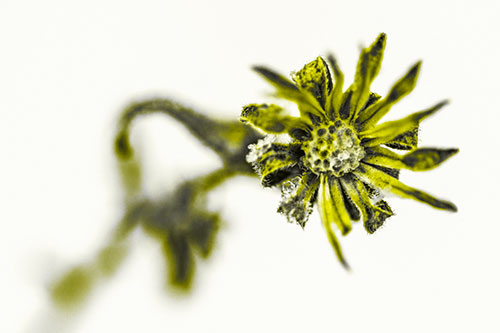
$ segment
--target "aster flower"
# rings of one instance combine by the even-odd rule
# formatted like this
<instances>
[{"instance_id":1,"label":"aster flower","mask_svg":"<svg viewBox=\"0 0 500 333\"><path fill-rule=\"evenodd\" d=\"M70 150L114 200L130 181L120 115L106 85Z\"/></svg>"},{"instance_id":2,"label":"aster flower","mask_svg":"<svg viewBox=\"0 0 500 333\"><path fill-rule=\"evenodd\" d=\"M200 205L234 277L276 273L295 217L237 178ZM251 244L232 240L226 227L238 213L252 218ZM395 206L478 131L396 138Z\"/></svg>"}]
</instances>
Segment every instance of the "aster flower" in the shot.
<instances>
[{"instance_id":1,"label":"aster flower","mask_svg":"<svg viewBox=\"0 0 500 333\"><path fill-rule=\"evenodd\" d=\"M457 208L453 203L439 199L422 191L406 185L398 180L400 169L423 171L434 168L456 153L459 149L417 148L419 126L421 121L436 112L448 102L443 101L425 110L417 112L398 120L378 123L391 107L414 89L421 64L417 62L407 73L394 84L385 99L370 90L370 86L380 69L386 42L386 34L380 34L372 45L362 50L357 66L353 83L343 92L344 77L332 55L327 56L328 63L320 56L292 75L292 81L266 67L256 66L255 70L274 86L277 96L295 102L300 113L299 118L288 114L282 107L272 104L252 104L244 107L240 120L261 130L269 135L251 145L247 160L254 167L265 187L279 186L283 196L277 211L304 228L315 203L331 244L344 267L348 268L335 233L334 226L345 236L351 230L352 222L362 220L367 233L375 232L393 212L387 202L382 199L383 192L388 192L425 203L435 208L456 212ZM404 155L394 150L407 150Z\"/></svg>"}]
</instances>

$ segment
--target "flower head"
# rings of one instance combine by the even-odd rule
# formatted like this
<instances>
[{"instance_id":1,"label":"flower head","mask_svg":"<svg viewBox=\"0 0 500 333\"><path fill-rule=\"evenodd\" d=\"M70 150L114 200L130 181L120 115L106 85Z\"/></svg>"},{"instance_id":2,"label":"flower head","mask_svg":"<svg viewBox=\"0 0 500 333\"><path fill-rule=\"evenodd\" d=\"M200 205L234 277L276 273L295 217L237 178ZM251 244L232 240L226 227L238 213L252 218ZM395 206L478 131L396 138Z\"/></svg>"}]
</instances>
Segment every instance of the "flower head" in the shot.
<instances>
[{"instance_id":1,"label":"flower head","mask_svg":"<svg viewBox=\"0 0 500 333\"><path fill-rule=\"evenodd\" d=\"M342 264L348 267L333 229L335 225L343 236L351 230L351 221L358 221L362 218L366 230L370 233L375 232L393 212L387 202L381 199L383 192L388 191L405 198L410 198L437 208L456 212L457 208L453 203L436 198L426 193L406 185L398 180L400 169L423 171L434 168L456 153L459 149L417 148L419 126L421 121L445 105L446 101L437 104L430 108L395 121L379 122L392 106L412 91L415 86L421 63L417 62L405 75L394 84L385 99L370 90L370 86L380 69L386 42L386 34L380 34L372 45L362 50L357 66L354 82L343 92L344 77L332 55L327 57L328 63L320 56L292 75L293 82L266 67L258 66L253 68L274 86L278 96L295 102L300 113L299 117L292 116L279 106L272 104L252 104L244 107L240 120L264 131L268 136L251 145L247 158L261 178L262 184L267 187L280 186L283 197L277 211L286 216L289 222L295 222L304 227L316 202L329 240ZM396 153L393 149L409 151L405 154Z\"/></svg>"}]
</instances>

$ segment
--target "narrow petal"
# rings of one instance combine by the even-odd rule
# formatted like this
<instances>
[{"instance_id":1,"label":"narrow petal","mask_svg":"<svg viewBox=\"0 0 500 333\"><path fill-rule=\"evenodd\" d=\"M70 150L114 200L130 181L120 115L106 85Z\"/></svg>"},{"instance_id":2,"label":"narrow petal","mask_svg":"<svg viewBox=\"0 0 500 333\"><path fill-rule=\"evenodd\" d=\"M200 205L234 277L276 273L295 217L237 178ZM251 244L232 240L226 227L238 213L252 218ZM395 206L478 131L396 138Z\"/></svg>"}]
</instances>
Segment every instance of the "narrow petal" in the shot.
<instances>
[{"instance_id":1,"label":"narrow petal","mask_svg":"<svg viewBox=\"0 0 500 333\"><path fill-rule=\"evenodd\" d=\"M318 200L318 208L322 220L324 225L330 227L331 223L336 223L339 229L343 229L342 225L339 222L335 215L336 215L333 207L332 200L327 177L321 174L320 180L320 184Z\"/></svg>"},{"instance_id":2,"label":"narrow petal","mask_svg":"<svg viewBox=\"0 0 500 333\"><path fill-rule=\"evenodd\" d=\"M368 147L371 147L389 142L396 137L413 129L419 125L420 121L436 112L442 107L447 104L447 101L443 101L432 107L430 109L414 113L402 119L394 121L389 121L376 126L368 130L361 132L360 136L363 140L363 144Z\"/></svg>"},{"instance_id":3,"label":"narrow petal","mask_svg":"<svg viewBox=\"0 0 500 333\"><path fill-rule=\"evenodd\" d=\"M343 227L339 228L344 236L346 234L352 229L350 215L346 208L346 203L344 200L342 193L342 189L338 178L330 178L329 181L331 195L332 201L339 223Z\"/></svg>"},{"instance_id":4,"label":"narrow petal","mask_svg":"<svg viewBox=\"0 0 500 333\"><path fill-rule=\"evenodd\" d=\"M358 113L367 101L370 94L370 86L380 69L386 43L386 35L382 32L373 43L367 48L363 49L359 58L353 85L348 89L353 91L352 101L351 99L352 110L350 113L350 119L355 120Z\"/></svg>"},{"instance_id":5,"label":"narrow petal","mask_svg":"<svg viewBox=\"0 0 500 333\"><path fill-rule=\"evenodd\" d=\"M312 95L318 101L320 106L324 109L327 98L333 87L333 85L327 64L321 57L317 57L315 60L307 64L299 71L292 76L300 91L305 91Z\"/></svg>"},{"instance_id":6,"label":"narrow petal","mask_svg":"<svg viewBox=\"0 0 500 333\"><path fill-rule=\"evenodd\" d=\"M277 95L283 98L296 102L300 111L302 116L306 116L310 113L320 117L324 116L323 113L322 107L313 95L303 90L302 91L290 80L272 70L262 66L254 66L253 69L262 76L276 88Z\"/></svg>"},{"instance_id":7,"label":"narrow petal","mask_svg":"<svg viewBox=\"0 0 500 333\"><path fill-rule=\"evenodd\" d=\"M423 171L432 169L436 167L460 151L456 148L447 149L429 148L422 148L413 151L403 156L402 162L409 168L414 171Z\"/></svg>"},{"instance_id":8,"label":"narrow petal","mask_svg":"<svg viewBox=\"0 0 500 333\"><path fill-rule=\"evenodd\" d=\"M304 194L304 198L303 202L304 210L310 210L315 202L317 198L318 193L318 189L320 185L319 177L312 173L307 173L306 176L307 176L305 189Z\"/></svg>"},{"instance_id":9,"label":"narrow petal","mask_svg":"<svg viewBox=\"0 0 500 333\"><path fill-rule=\"evenodd\" d=\"M366 156L363 160L363 162L399 169L405 168L414 171L424 171L432 169L438 166L452 156L458 153L458 149L452 148L453 149L423 148L417 149L404 155L400 155L388 149L380 147L373 147L366 150Z\"/></svg>"},{"instance_id":10,"label":"narrow petal","mask_svg":"<svg viewBox=\"0 0 500 333\"><path fill-rule=\"evenodd\" d=\"M372 204L369 194L364 184L358 179L352 176L350 177L345 177L341 179L343 187L344 187L356 206L360 209L363 216L364 227L368 233L372 234L379 228L382 226L387 218L393 215L392 211L388 204L385 201L381 200L374 204Z\"/></svg>"},{"instance_id":11,"label":"narrow petal","mask_svg":"<svg viewBox=\"0 0 500 333\"><path fill-rule=\"evenodd\" d=\"M382 200L379 200L367 210L368 215L367 220L364 224L365 228L369 234L373 234L377 230L384 224L386 219L394 215L393 214L392 210L386 201Z\"/></svg>"},{"instance_id":12,"label":"narrow petal","mask_svg":"<svg viewBox=\"0 0 500 333\"><path fill-rule=\"evenodd\" d=\"M247 161L252 164L252 165L261 178L262 185L266 187L274 186L279 184L302 173L300 167L296 164L300 158L300 151L295 151L295 146L270 142L266 138L261 140L260 140L255 144L249 146L250 152L247 157Z\"/></svg>"},{"instance_id":13,"label":"narrow petal","mask_svg":"<svg viewBox=\"0 0 500 333\"><path fill-rule=\"evenodd\" d=\"M286 133L296 133L299 131L305 136L310 135L309 127L305 121L300 118L290 116L279 106L272 104L269 105L265 104L251 104L244 107L240 119L244 123L248 123L262 130L267 133L273 134Z\"/></svg>"},{"instance_id":14,"label":"narrow petal","mask_svg":"<svg viewBox=\"0 0 500 333\"><path fill-rule=\"evenodd\" d=\"M274 86L278 89L287 91L286 90L298 92L298 89L293 82L276 72L270 69L263 66L253 66L252 70L254 70L260 74L265 78Z\"/></svg>"},{"instance_id":15,"label":"narrow petal","mask_svg":"<svg viewBox=\"0 0 500 333\"><path fill-rule=\"evenodd\" d=\"M444 200L438 199L426 193L406 185L394 178L389 176L381 171L368 165L363 165L363 167L358 169L353 172L356 176L365 181L369 182L375 186L389 191L402 197L416 200L427 204L435 208L447 210L455 212L457 211L457 207L453 203Z\"/></svg>"},{"instance_id":16,"label":"narrow petal","mask_svg":"<svg viewBox=\"0 0 500 333\"><path fill-rule=\"evenodd\" d=\"M286 216L289 223L298 223L303 229L312 211L312 209L319 184L319 180L317 176L311 173L305 173L299 180L293 179L283 184L281 189L282 191L282 199L278 208L278 212Z\"/></svg>"},{"instance_id":17,"label":"narrow petal","mask_svg":"<svg viewBox=\"0 0 500 333\"><path fill-rule=\"evenodd\" d=\"M407 95L414 89L420 68L421 62L419 61L392 87L387 97L363 111L359 113L357 119L355 119L358 129L363 130L372 127L389 111L392 106L405 96Z\"/></svg>"},{"instance_id":18,"label":"narrow petal","mask_svg":"<svg viewBox=\"0 0 500 333\"><path fill-rule=\"evenodd\" d=\"M359 112L362 112L369 107L376 103L380 100L381 96L377 94L372 92L369 96L368 99L365 104L361 109Z\"/></svg>"},{"instance_id":19,"label":"narrow petal","mask_svg":"<svg viewBox=\"0 0 500 333\"><path fill-rule=\"evenodd\" d=\"M344 205L340 185L336 179L332 179L322 174L321 178L321 182L319 206L320 211L330 224L335 223L343 235L347 234L351 229L351 223L349 215Z\"/></svg>"},{"instance_id":20,"label":"narrow petal","mask_svg":"<svg viewBox=\"0 0 500 333\"><path fill-rule=\"evenodd\" d=\"M342 252L342 250L337 238L330 224L324 222L326 220L323 220L328 239L335 252L336 255L341 264L343 265L346 270L350 270L349 264L347 262Z\"/></svg>"},{"instance_id":21,"label":"narrow petal","mask_svg":"<svg viewBox=\"0 0 500 333\"><path fill-rule=\"evenodd\" d=\"M400 171L400 169L398 168L384 166L376 164L369 163L365 161L361 161L362 164L369 165L379 170L396 179L399 179Z\"/></svg>"},{"instance_id":22,"label":"narrow petal","mask_svg":"<svg viewBox=\"0 0 500 333\"><path fill-rule=\"evenodd\" d=\"M343 185L342 179L341 177L340 186L342 191L342 195L345 208L348 213L351 220L354 221L359 221L361 216L360 217L360 212L358 208L351 197L347 188Z\"/></svg>"},{"instance_id":23,"label":"narrow petal","mask_svg":"<svg viewBox=\"0 0 500 333\"><path fill-rule=\"evenodd\" d=\"M318 208L320 213L321 219L327 233L328 239L334 250L336 254L338 259L346 269L350 269L343 255L340 245L336 236L332 228L332 223L337 223L338 219L337 214L333 205L327 177L322 175L321 178L321 184L319 196L318 201Z\"/></svg>"},{"instance_id":24,"label":"narrow petal","mask_svg":"<svg viewBox=\"0 0 500 333\"><path fill-rule=\"evenodd\" d=\"M388 149L378 146L367 148L365 150L365 156L362 161L367 163L389 167L399 169L406 168L402 160L402 156Z\"/></svg>"},{"instance_id":25,"label":"narrow petal","mask_svg":"<svg viewBox=\"0 0 500 333\"><path fill-rule=\"evenodd\" d=\"M334 79L335 83L332 91L329 97L329 102L326 106L325 109L330 117L331 121L339 117L339 111L341 104L343 87L344 79L344 74L340 69L334 56L331 53L327 58L333 70Z\"/></svg>"},{"instance_id":26,"label":"narrow petal","mask_svg":"<svg viewBox=\"0 0 500 333\"><path fill-rule=\"evenodd\" d=\"M261 178L262 184L265 187L270 187L275 186L283 182L288 179L290 179L299 175L302 173L301 169L296 165L285 165L285 163L281 163L277 160L273 160L275 161L266 164L266 168L263 170Z\"/></svg>"},{"instance_id":27,"label":"narrow petal","mask_svg":"<svg viewBox=\"0 0 500 333\"><path fill-rule=\"evenodd\" d=\"M342 103L339 110L339 114L340 118L345 119L349 118L351 111L352 107L351 102L353 95L353 90L349 90L344 93L344 94L342 98Z\"/></svg>"},{"instance_id":28,"label":"narrow petal","mask_svg":"<svg viewBox=\"0 0 500 333\"><path fill-rule=\"evenodd\" d=\"M417 148L418 142L418 135L419 127L418 125L412 129L397 136L395 138L384 144L385 145L391 148L402 150L411 150Z\"/></svg>"}]
</instances>

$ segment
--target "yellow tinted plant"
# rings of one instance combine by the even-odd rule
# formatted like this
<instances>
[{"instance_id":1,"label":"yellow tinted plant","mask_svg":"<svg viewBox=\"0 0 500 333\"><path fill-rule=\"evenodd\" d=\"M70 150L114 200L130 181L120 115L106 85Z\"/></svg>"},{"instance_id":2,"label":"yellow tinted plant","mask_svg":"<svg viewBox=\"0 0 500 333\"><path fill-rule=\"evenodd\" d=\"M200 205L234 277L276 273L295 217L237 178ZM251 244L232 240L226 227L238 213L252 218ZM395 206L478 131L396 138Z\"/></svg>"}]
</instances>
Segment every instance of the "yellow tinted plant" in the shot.
<instances>
[{"instance_id":1,"label":"yellow tinted plant","mask_svg":"<svg viewBox=\"0 0 500 333\"><path fill-rule=\"evenodd\" d=\"M246 160L252 164L265 187L281 187L282 198L278 211L287 217L289 222L295 222L304 227L312 211L312 207L316 204L329 239L341 263L348 268L336 235L334 231L335 226L343 236L350 232L353 221L363 220L367 233L375 232L393 212L387 202L380 198L384 191L425 203L435 208L456 212L458 208L452 203L435 197L399 181L399 170L425 171L436 167L459 151L457 149L417 148L419 123L448 103L444 101L396 121L379 122L394 104L410 93L415 87L421 63L417 62L406 74L395 83L384 98L370 91L370 86L380 69L386 42L386 35L382 33L368 48L363 49L359 58L353 83L343 91L344 76L332 55L327 56L327 61L320 57L307 64L299 71L293 74L291 80L266 67L256 66L255 70L274 86L277 96L296 102L300 116L292 116L279 106L272 104L252 104L243 108L240 120L264 132L268 135L251 146ZM409 151L403 155L394 150Z\"/></svg>"}]
</instances>

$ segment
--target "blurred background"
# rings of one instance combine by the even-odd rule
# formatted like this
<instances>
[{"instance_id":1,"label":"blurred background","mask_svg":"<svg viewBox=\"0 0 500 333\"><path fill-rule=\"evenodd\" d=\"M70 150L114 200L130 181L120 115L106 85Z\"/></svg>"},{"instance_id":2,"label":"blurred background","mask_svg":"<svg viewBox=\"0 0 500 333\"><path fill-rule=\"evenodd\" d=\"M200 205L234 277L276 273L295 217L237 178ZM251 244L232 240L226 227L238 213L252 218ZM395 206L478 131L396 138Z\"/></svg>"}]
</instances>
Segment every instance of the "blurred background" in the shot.
<instances>
[{"instance_id":1,"label":"blurred background","mask_svg":"<svg viewBox=\"0 0 500 333\"><path fill-rule=\"evenodd\" d=\"M500 292L498 194L499 109L498 104L500 5L498 1L284 1L14 1L0 1L0 143L1 151L0 194L1 332L191 332L253 332L257 331L370 332L497 332ZM396 214L375 235L368 235L359 223L341 243L353 272L347 272L338 264L315 211L304 230L276 214L280 191L262 188L254 178L235 177L210 194L207 205L224 219L210 259L199 262L189 295L165 286L166 268L160 245L138 229L132 233L130 251L115 275L97 286L85 306L77 310L57 311L52 305L48 291L53 281L73 265L88 261L109 238L123 212L120 182L113 153L113 141L119 114L129 102L155 96L169 97L214 117L237 119L244 104L268 101L269 86L249 68L254 64L265 64L287 75L319 55L334 52L345 75L347 85L352 81L360 47L369 45L381 31L389 36L382 68L371 90L383 95L416 60L424 61L415 91L394 107L386 119L394 119L428 107L447 97L452 103L421 125L420 146L459 147L461 152L436 170L423 173L402 172L402 181L454 202L460 211L456 214L435 210L419 203L397 198L388 198ZM170 117L155 115L136 122L130 140L142 151L144 192L153 199L169 191L183 180L219 168L222 162Z\"/></svg>"}]
</instances>

